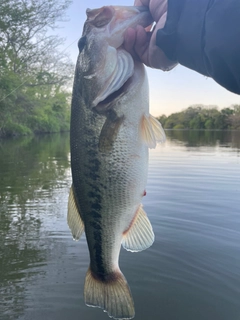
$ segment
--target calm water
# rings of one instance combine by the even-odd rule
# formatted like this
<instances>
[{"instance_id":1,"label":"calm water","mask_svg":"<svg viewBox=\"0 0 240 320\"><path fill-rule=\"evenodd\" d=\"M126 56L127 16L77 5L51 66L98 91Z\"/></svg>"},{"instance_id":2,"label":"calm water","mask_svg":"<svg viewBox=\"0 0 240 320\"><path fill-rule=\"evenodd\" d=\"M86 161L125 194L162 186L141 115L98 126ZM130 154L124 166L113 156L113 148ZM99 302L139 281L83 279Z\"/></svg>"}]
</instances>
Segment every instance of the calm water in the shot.
<instances>
[{"instance_id":1,"label":"calm water","mask_svg":"<svg viewBox=\"0 0 240 320\"><path fill-rule=\"evenodd\" d=\"M140 253L132 253L121 250L120 265L130 285L135 302L136 320L158 319L171 320L240 320L240 314L240 133L232 132L195 132L173 131L167 132L168 142L151 152L147 195L144 199L144 205L154 228L156 240L152 248ZM0 141L0 319L39 320L65 320L69 319L94 320L108 320L107 315L100 310L86 307L83 300L83 288L85 274L89 261L85 236L78 242L73 242L66 220L68 191L71 183L68 134Z\"/></svg>"}]
</instances>

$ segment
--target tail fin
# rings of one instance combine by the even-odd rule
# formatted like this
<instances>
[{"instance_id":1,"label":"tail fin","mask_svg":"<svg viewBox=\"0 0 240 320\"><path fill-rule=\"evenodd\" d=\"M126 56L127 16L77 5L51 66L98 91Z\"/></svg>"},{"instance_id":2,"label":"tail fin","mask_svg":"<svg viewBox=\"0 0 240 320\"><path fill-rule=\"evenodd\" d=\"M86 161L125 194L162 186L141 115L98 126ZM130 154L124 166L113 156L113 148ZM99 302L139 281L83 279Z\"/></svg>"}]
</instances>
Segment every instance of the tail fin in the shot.
<instances>
[{"instance_id":1,"label":"tail fin","mask_svg":"<svg viewBox=\"0 0 240 320\"><path fill-rule=\"evenodd\" d=\"M86 305L93 307L97 307L101 308L108 313L109 317L116 319L131 319L135 316L134 305L133 300L131 294L130 289L125 278L121 272L116 272L111 275L108 280L103 281L98 278L94 276L89 268L86 275L85 283L84 292L85 301Z\"/></svg>"}]
</instances>

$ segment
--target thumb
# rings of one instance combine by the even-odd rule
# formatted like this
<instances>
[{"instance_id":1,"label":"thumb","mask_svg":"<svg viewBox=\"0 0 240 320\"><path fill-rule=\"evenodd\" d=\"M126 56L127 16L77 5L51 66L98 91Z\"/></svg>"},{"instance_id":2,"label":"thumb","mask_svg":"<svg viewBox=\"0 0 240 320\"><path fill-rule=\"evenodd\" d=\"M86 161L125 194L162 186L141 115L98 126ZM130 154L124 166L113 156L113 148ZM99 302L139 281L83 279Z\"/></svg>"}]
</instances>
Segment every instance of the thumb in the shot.
<instances>
[{"instance_id":1,"label":"thumb","mask_svg":"<svg viewBox=\"0 0 240 320\"><path fill-rule=\"evenodd\" d=\"M172 69L176 64L176 63L168 59L164 53L156 44L157 31L160 29L164 28L166 21L167 13L165 12L156 24L152 33L149 46L149 65L150 67L160 69L164 71L168 71Z\"/></svg>"}]
</instances>

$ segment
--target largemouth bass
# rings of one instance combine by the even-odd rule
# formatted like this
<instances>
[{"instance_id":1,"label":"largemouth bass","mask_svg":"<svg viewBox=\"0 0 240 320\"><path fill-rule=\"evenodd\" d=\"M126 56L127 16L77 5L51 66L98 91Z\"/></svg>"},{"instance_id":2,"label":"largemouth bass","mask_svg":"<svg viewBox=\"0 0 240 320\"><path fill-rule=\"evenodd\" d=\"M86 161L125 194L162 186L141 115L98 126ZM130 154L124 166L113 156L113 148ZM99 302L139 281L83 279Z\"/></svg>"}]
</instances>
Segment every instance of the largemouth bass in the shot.
<instances>
[{"instance_id":1,"label":"largemouth bass","mask_svg":"<svg viewBox=\"0 0 240 320\"><path fill-rule=\"evenodd\" d=\"M154 240L154 235L151 225L141 204L141 200L145 193L148 165L148 148L154 148L157 142L166 139L163 130L159 122L149 114L149 103L148 82L144 67L140 62L134 61L131 55L123 49L123 35L127 28L140 24L147 28L153 20L144 7L126 7L108 6L99 9L87 10L87 19L85 23L82 36L78 43L79 51L74 81L71 112L71 128L70 137L71 151L72 187L70 191L68 209L68 223L74 239L78 239L85 230L90 257L90 264L85 281L84 294L86 305L103 308L111 318L120 319L130 319L134 317L134 305L130 290L126 280L119 268L118 262L121 245L127 250L135 252L143 250L151 246Z\"/></svg>"}]
</instances>

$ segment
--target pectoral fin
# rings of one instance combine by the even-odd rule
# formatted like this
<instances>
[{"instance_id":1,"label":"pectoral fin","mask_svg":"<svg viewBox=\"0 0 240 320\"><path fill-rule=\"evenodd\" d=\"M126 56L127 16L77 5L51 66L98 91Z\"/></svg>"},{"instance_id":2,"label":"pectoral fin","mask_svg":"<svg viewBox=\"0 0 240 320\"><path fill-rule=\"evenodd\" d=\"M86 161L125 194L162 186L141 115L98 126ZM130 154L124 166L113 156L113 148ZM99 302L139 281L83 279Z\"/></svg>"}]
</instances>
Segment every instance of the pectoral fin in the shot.
<instances>
[{"instance_id":1,"label":"pectoral fin","mask_svg":"<svg viewBox=\"0 0 240 320\"><path fill-rule=\"evenodd\" d=\"M144 114L141 121L140 128L141 137L144 143L150 148L155 148L157 143L159 142L163 142L167 139L166 138L164 131L160 123L156 118L149 114L149 115Z\"/></svg>"},{"instance_id":2,"label":"pectoral fin","mask_svg":"<svg viewBox=\"0 0 240 320\"><path fill-rule=\"evenodd\" d=\"M75 199L73 189L73 185L70 190L68 202L68 210L67 219L68 225L72 233L73 239L75 240L79 240L84 230L84 224L81 218Z\"/></svg>"},{"instance_id":3,"label":"pectoral fin","mask_svg":"<svg viewBox=\"0 0 240 320\"><path fill-rule=\"evenodd\" d=\"M118 134L120 127L124 121L124 117L117 117L117 115L112 111L107 118L104 124L100 134L99 141L99 151L102 152L107 152L111 151L115 140Z\"/></svg>"},{"instance_id":4,"label":"pectoral fin","mask_svg":"<svg viewBox=\"0 0 240 320\"><path fill-rule=\"evenodd\" d=\"M122 245L125 249L129 251L136 252L141 251L146 249L152 245L154 241L154 235L152 227L150 222L141 204L129 228L124 232L123 236Z\"/></svg>"}]
</instances>

